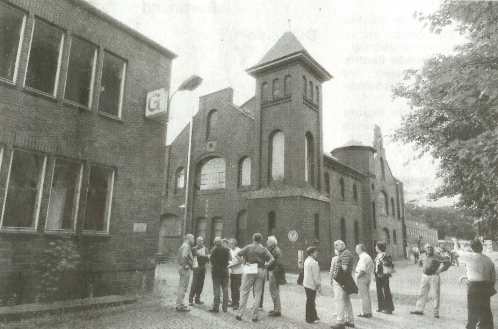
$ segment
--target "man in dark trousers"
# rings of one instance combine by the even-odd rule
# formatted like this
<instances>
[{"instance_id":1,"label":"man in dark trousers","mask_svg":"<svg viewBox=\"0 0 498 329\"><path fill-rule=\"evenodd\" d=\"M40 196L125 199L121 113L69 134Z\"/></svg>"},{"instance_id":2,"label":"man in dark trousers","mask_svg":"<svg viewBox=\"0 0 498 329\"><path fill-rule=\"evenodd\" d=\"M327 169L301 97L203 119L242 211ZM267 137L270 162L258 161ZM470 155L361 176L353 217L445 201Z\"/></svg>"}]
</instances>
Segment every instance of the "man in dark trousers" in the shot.
<instances>
[{"instance_id":1,"label":"man in dark trousers","mask_svg":"<svg viewBox=\"0 0 498 329\"><path fill-rule=\"evenodd\" d=\"M205 277L206 269L206 264L209 260L208 250L205 246L203 237L199 236L197 239L197 243L195 247L192 248L192 253L194 258L193 265L193 277L189 297L189 305L192 306L195 300L195 304L204 304L201 300L201 294L203 289Z\"/></svg>"},{"instance_id":2,"label":"man in dark trousers","mask_svg":"<svg viewBox=\"0 0 498 329\"><path fill-rule=\"evenodd\" d=\"M378 241L376 244L376 249L377 255L374 261L374 273L376 281L376 285L378 305L377 312L381 312L387 314L392 314L394 310L394 306L391 292L389 284L390 277L394 267L391 256L386 253L386 243L383 241Z\"/></svg>"},{"instance_id":3,"label":"man in dark trousers","mask_svg":"<svg viewBox=\"0 0 498 329\"><path fill-rule=\"evenodd\" d=\"M227 312L228 304L228 289L229 273L228 266L231 259L230 250L226 247L224 247L221 238L217 237L214 241L214 247L211 252L210 260L212 269L213 291L214 296L213 307L208 311L215 313L219 313L220 297L220 290L222 290L223 295L222 308L223 312Z\"/></svg>"}]
</instances>

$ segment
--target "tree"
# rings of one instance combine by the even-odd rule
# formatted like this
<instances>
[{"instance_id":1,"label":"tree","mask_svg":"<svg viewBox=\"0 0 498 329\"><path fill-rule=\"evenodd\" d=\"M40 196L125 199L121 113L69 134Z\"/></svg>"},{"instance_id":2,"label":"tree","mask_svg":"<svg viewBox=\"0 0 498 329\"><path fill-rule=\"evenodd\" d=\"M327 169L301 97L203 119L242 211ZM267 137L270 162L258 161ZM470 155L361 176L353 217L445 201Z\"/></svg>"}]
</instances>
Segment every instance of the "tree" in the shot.
<instances>
[{"instance_id":1,"label":"tree","mask_svg":"<svg viewBox=\"0 0 498 329\"><path fill-rule=\"evenodd\" d=\"M459 196L459 205L475 212L478 217L486 220L492 229L492 234L495 238L498 214L498 51L498 2L466 2L445 0L435 13L427 15L417 13L416 17L429 26L432 32L437 33L450 26L456 27L466 38L466 43L456 47L452 55L438 55L427 60L420 70L407 70L404 80L392 89L394 96L407 99L412 111L403 118L401 126L395 134L396 139L408 143L412 143L422 154L428 153L440 161L438 175L443 181L432 197Z\"/></svg>"}]
</instances>

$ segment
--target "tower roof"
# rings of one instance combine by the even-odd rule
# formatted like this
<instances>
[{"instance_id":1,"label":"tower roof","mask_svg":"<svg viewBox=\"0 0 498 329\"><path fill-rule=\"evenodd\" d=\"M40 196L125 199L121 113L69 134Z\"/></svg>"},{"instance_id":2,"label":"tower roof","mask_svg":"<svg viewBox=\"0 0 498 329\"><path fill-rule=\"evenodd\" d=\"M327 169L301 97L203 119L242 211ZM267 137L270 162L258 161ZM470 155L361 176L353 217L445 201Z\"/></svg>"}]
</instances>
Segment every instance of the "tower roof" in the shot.
<instances>
[{"instance_id":1,"label":"tower roof","mask_svg":"<svg viewBox=\"0 0 498 329\"><path fill-rule=\"evenodd\" d=\"M323 82L332 78L332 75L325 70L307 51L294 34L288 31L282 35L274 45L263 57L258 63L247 70L249 74L253 75L262 70L264 70L272 66L282 64L292 60L301 60L311 68Z\"/></svg>"}]
</instances>

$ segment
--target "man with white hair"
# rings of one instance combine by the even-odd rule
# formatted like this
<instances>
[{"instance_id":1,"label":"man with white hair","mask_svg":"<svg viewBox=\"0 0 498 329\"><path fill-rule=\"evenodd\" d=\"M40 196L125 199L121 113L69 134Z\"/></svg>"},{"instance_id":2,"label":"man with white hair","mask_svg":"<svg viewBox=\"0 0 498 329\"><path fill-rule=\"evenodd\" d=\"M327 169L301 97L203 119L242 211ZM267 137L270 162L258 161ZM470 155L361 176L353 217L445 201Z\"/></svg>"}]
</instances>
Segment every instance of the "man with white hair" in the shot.
<instances>
[{"instance_id":1,"label":"man with white hair","mask_svg":"<svg viewBox=\"0 0 498 329\"><path fill-rule=\"evenodd\" d=\"M185 234L184 241L178 251L177 260L179 276L179 283L177 291L176 308L177 312L187 312L191 310L188 307L184 305L184 301L185 295L187 291L190 278L190 271L192 270L193 262L192 247L195 242L194 236L191 234Z\"/></svg>"},{"instance_id":2,"label":"man with white hair","mask_svg":"<svg viewBox=\"0 0 498 329\"><path fill-rule=\"evenodd\" d=\"M281 269L281 265L279 262L281 255L281 251L278 246L278 242L275 236L272 235L267 238L267 248L273 256L275 260L268 269L269 273L269 286L270 294L272 298L274 306L273 310L269 312L269 316L276 317L281 317L281 306L279 290L279 277Z\"/></svg>"},{"instance_id":3,"label":"man with white hair","mask_svg":"<svg viewBox=\"0 0 498 329\"><path fill-rule=\"evenodd\" d=\"M333 329L343 329L346 327L354 327L354 319L353 310L350 297L351 291L348 290L352 287L350 285L346 285L347 282L354 283L351 275L353 267L353 254L346 247L345 243L341 240L334 241L334 246L336 257L333 257L330 270L336 305L337 316L335 324L330 327Z\"/></svg>"},{"instance_id":4,"label":"man with white hair","mask_svg":"<svg viewBox=\"0 0 498 329\"><path fill-rule=\"evenodd\" d=\"M365 246L362 244L358 244L355 249L355 250L359 257L355 272L356 272L356 279L358 287L360 297L362 301L362 313L357 316L367 318L372 318L372 308L370 294L370 287L371 279L374 269L374 264L372 258L367 254Z\"/></svg>"}]
</instances>

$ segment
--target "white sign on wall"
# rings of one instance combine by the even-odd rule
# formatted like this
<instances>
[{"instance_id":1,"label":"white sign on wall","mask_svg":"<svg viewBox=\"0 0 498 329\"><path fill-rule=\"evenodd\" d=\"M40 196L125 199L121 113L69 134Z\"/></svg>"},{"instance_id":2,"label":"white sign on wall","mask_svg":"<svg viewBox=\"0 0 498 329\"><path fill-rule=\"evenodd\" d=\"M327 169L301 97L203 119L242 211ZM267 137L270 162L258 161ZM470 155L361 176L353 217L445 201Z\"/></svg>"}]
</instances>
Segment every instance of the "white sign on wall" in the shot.
<instances>
[{"instance_id":1,"label":"white sign on wall","mask_svg":"<svg viewBox=\"0 0 498 329\"><path fill-rule=\"evenodd\" d=\"M138 233L145 233L147 230L147 224L145 223L133 223L133 232Z\"/></svg>"},{"instance_id":2,"label":"white sign on wall","mask_svg":"<svg viewBox=\"0 0 498 329\"><path fill-rule=\"evenodd\" d=\"M147 93L146 100L145 114L146 118L152 119L156 119L166 115L167 110L168 94L167 90L164 88L160 88L162 89L155 90Z\"/></svg>"},{"instance_id":3,"label":"white sign on wall","mask_svg":"<svg viewBox=\"0 0 498 329\"><path fill-rule=\"evenodd\" d=\"M299 236L297 231L293 230L292 230L288 232L288 237L289 241L294 242L296 242L298 240Z\"/></svg>"}]
</instances>

